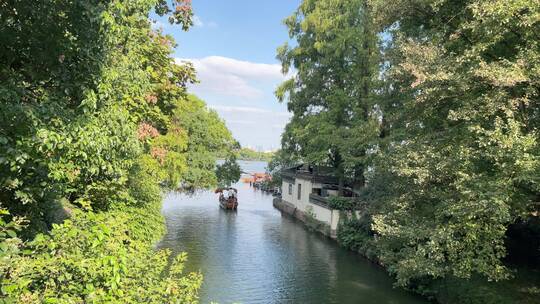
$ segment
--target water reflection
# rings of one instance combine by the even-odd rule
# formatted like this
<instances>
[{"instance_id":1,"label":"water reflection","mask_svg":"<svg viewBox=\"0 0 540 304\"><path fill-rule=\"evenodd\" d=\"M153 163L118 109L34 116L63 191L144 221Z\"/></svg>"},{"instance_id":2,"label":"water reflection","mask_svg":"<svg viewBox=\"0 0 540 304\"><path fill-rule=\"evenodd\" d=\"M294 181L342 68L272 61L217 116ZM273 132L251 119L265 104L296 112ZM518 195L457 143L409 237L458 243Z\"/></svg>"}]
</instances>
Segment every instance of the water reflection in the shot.
<instances>
[{"instance_id":1,"label":"water reflection","mask_svg":"<svg viewBox=\"0 0 540 304\"><path fill-rule=\"evenodd\" d=\"M163 209L167 224L168 232L159 246L169 248L176 253L186 251L189 255L188 271L201 271L205 277L200 297L203 304L212 301L223 303L381 303L426 303L422 298L392 288L392 281L383 270L358 256L339 247L333 242L318 234L307 231L301 224L273 209L271 196L252 189L248 185L238 184L239 196L239 210L235 212L220 210L217 197L213 192L205 192L192 196L171 193L166 198ZM264 163L245 162L241 165L246 172L264 171Z\"/></svg>"}]
</instances>

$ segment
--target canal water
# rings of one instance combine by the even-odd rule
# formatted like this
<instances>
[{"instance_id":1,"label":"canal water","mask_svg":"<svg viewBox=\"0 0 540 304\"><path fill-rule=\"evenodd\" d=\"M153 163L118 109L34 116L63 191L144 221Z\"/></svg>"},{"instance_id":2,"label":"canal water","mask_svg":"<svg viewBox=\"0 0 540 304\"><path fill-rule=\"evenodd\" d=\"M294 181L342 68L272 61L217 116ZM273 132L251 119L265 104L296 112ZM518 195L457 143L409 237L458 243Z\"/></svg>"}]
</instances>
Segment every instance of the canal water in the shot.
<instances>
[{"instance_id":1,"label":"canal water","mask_svg":"<svg viewBox=\"0 0 540 304\"><path fill-rule=\"evenodd\" d=\"M204 281L200 295L202 303L216 302L221 304L236 303L310 303L406 304L428 303L420 297L392 287L393 280L382 269L359 256L340 247L334 242L314 232L309 231L298 221L280 213L272 204L272 196L250 188L248 183L234 186L238 188L239 208L236 213L219 209L217 195L210 191L198 193L191 196L173 193L166 196L163 209L168 231L159 247L171 249L174 253L187 252L189 257L187 271L202 271ZM240 162L245 172L264 172L266 162Z\"/></svg>"}]
</instances>

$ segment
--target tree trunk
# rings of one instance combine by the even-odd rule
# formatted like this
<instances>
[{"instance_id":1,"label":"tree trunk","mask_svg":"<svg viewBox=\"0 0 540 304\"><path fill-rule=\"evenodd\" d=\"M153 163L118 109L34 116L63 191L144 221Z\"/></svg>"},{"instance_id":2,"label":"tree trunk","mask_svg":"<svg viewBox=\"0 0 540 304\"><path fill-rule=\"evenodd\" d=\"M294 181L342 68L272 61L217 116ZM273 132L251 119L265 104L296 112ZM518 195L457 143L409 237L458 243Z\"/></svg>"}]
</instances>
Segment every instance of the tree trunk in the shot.
<instances>
[{"instance_id":1,"label":"tree trunk","mask_svg":"<svg viewBox=\"0 0 540 304\"><path fill-rule=\"evenodd\" d=\"M358 165L355 169L354 188L361 188L365 187L366 180L365 178L364 169L365 171L364 165Z\"/></svg>"},{"instance_id":2,"label":"tree trunk","mask_svg":"<svg viewBox=\"0 0 540 304\"><path fill-rule=\"evenodd\" d=\"M339 196L343 196L345 183L345 175L343 165L343 160L340 153L338 151L336 154L335 152L334 162L334 166L336 174L336 176L338 179L338 194Z\"/></svg>"},{"instance_id":3,"label":"tree trunk","mask_svg":"<svg viewBox=\"0 0 540 304\"><path fill-rule=\"evenodd\" d=\"M343 196L344 194L344 180L343 176L340 176L338 179L338 196Z\"/></svg>"}]
</instances>

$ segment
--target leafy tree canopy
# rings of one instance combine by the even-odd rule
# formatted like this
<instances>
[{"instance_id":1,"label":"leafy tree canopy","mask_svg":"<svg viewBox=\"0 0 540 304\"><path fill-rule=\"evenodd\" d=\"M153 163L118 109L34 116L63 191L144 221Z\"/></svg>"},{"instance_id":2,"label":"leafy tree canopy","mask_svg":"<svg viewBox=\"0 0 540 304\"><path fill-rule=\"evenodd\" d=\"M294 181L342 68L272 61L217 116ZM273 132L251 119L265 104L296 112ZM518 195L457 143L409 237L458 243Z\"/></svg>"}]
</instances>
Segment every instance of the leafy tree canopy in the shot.
<instances>
[{"instance_id":1,"label":"leafy tree canopy","mask_svg":"<svg viewBox=\"0 0 540 304\"><path fill-rule=\"evenodd\" d=\"M399 107L388 117L392 144L380 154L371 184L380 208L374 218L374 228L384 249L382 258L397 275L400 283L425 276L435 278L450 275L467 278L476 273L495 279L507 278L508 272L501 262L506 254L504 240L508 225L521 218L527 218L538 206L540 161L538 113L539 92L537 83L540 54L538 50L539 9L537 1L464 1L395 1L391 4L374 1L380 26L391 34L385 77L396 86L389 96L401 96L398 105L390 98L384 108Z\"/></svg>"},{"instance_id":2,"label":"leafy tree canopy","mask_svg":"<svg viewBox=\"0 0 540 304\"><path fill-rule=\"evenodd\" d=\"M0 6L0 130L0 297L8 302L31 303L132 303L197 302L197 291L201 282L200 274L182 274L185 255L173 259L167 251L155 251L152 244L164 233L160 211L161 191L187 185L191 188L205 188L217 183L214 154L231 146L231 135L215 112L207 110L203 102L187 94L186 85L195 80L194 68L188 64L177 64L171 56L174 40L151 28L150 11L169 16L169 20L187 30L192 22L191 0L73 1L4 1Z\"/></svg>"},{"instance_id":3,"label":"leafy tree canopy","mask_svg":"<svg viewBox=\"0 0 540 304\"><path fill-rule=\"evenodd\" d=\"M372 139L379 134L376 114L373 110L373 95L377 64L376 34L372 29L370 14L370 8L366 1L360 0L339 1L335 0L305 0L296 12L284 21L289 30L290 38L295 40L296 44L292 47L286 44L278 49L278 58L281 62L285 73L294 68L296 76L284 82L277 90L276 95L282 101L287 99L289 111L293 113L291 121L287 126L282 139L283 149L301 158L306 162L333 166L342 184L347 176L363 182L363 176L367 165L366 152L372 143Z\"/></svg>"},{"instance_id":4,"label":"leafy tree canopy","mask_svg":"<svg viewBox=\"0 0 540 304\"><path fill-rule=\"evenodd\" d=\"M284 21L295 44L277 50L285 72L295 69L295 76L281 85L275 94L282 100L286 100L293 117L283 134L282 147L287 158L311 163L333 165L340 179L349 178L359 186L361 198L369 203L369 218L374 244L378 256L403 286L445 277L469 278L476 275L493 280L508 279L510 272L502 261L506 254L505 239L508 226L538 216L540 192L540 154L539 53L540 7L537 0L497 1L351 0L304 0L296 12Z\"/></svg>"}]
</instances>

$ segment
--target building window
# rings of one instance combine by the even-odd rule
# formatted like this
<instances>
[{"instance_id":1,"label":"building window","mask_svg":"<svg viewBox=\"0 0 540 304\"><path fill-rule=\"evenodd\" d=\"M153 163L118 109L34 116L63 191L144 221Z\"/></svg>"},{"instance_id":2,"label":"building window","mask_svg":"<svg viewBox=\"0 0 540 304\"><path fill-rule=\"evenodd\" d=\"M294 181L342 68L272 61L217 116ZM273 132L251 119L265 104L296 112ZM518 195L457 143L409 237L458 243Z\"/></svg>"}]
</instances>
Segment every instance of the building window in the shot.
<instances>
[{"instance_id":1,"label":"building window","mask_svg":"<svg viewBox=\"0 0 540 304\"><path fill-rule=\"evenodd\" d=\"M289 183L288 186L288 191L289 195L292 195L293 193L293 185Z\"/></svg>"},{"instance_id":2,"label":"building window","mask_svg":"<svg viewBox=\"0 0 540 304\"><path fill-rule=\"evenodd\" d=\"M301 184L298 184L298 188L297 199L300 200L301 200Z\"/></svg>"}]
</instances>

